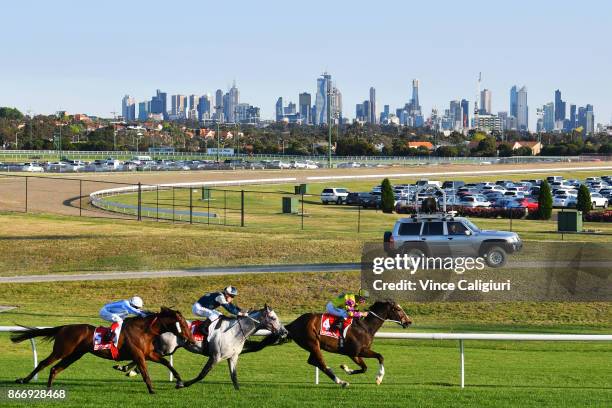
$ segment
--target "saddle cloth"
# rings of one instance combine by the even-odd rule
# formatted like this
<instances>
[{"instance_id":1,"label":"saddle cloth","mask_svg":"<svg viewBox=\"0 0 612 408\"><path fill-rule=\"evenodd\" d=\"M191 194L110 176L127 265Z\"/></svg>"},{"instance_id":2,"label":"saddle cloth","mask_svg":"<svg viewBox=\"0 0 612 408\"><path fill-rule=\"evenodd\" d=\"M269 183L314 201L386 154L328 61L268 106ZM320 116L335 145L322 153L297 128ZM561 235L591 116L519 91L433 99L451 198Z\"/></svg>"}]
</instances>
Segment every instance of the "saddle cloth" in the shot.
<instances>
[{"instance_id":1,"label":"saddle cloth","mask_svg":"<svg viewBox=\"0 0 612 408\"><path fill-rule=\"evenodd\" d=\"M190 329L195 340L200 342L204 340L206 337L206 333L203 332L203 325L204 321L200 320L194 320L189 323L189 329Z\"/></svg>"},{"instance_id":2,"label":"saddle cloth","mask_svg":"<svg viewBox=\"0 0 612 408\"><path fill-rule=\"evenodd\" d=\"M120 332L116 332L118 327L120 331L119 324L113 323L110 328L101 326L97 327L94 332L93 339L93 347L94 351L110 349L112 357L116 360L119 354L118 350L113 341L107 341L110 330L111 331L115 332L115 336L119 336Z\"/></svg>"},{"instance_id":3,"label":"saddle cloth","mask_svg":"<svg viewBox=\"0 0 612 408\"><path fill-rule=\"evenodd\" d=\"M333 327L336 322L339 318L338 317L328 313L323 313L321 319L320 335L336 338L340 338L340 332L337 328ZM352 323L352 317L344 319L343 326L343 337L345 337L348 330Z\"/></svg>"}]
</instances>

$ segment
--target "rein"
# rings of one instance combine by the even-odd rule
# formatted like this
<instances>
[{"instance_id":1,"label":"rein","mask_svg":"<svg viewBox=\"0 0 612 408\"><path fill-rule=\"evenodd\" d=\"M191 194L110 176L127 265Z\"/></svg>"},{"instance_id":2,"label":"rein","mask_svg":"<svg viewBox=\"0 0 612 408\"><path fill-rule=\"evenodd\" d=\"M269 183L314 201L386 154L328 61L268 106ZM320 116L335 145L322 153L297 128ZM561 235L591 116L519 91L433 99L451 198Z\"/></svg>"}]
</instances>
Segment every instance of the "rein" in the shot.
<instances>
[{"instance_id":1,"label":"rein","mask_svg":"<svg viewBox=\"0 0 612 408\"><path fill-rule=\"evenodd\" d=\"M402 325L402 324L400 321L391 319L384 319L378 315L374 312L370 310L369 309L368 314L372 314L375 317L379 319L384 322L390 322Z\"/></svg>"}]
</instances>

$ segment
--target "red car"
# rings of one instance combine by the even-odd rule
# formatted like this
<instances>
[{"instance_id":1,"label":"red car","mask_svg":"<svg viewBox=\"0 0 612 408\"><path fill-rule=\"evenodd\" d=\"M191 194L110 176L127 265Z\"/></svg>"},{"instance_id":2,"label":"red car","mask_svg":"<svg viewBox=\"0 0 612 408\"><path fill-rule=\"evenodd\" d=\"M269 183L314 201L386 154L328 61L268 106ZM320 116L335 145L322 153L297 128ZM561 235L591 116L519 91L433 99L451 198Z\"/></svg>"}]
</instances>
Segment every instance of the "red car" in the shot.
<instances>
[{"instance_id":1,"label":"red car","mask_svg":"<svg viewBox=\"0 0 612 408\"><path fill-rule=\"evenodd\" d=\"M517 202L522 206L520 207L526 208L531 211L532 210L538 210L539 206L539 205L538 201L532 198L521 198L523 199L518 199Z\"/></svg>"}]
</instances>

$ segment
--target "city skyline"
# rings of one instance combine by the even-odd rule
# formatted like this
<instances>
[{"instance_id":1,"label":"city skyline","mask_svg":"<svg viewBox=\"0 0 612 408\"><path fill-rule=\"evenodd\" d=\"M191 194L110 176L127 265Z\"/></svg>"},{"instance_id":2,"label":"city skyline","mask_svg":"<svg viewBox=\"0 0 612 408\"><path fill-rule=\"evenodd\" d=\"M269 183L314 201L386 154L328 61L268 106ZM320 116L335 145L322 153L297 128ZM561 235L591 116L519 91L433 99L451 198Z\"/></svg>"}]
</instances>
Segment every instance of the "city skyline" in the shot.
<instances>
[{"instance_id":1,"label":"city skyline","mask_svg":"<svg viewBox=\"0 0 612 408\"><path fill-rule=\"evenodd\" d=\"M140 102L150 97L151 90L162 89L169 95L213 94L216 89L229 90L234 79L239 82L242 99L261 108L261 118L274 118L274 101L281 96L298 104L299 93L306 92L316 98L314 79L324 71L329 71L342 95L345 116L353 117L355 104L368 99L368 88L375 87L378 113L387 104L393 110L411 100L411 79L418 78L420 82L422 114L429 117L432 107L442 112L451 100L468 100L472 107L475 101L477 72L483 72L482 88L491 90L492 112L509 111L508 90L515 84L529 88L529 128L535 130L538 108L555 101L554 91L559 88L567 105L593 105L597 122L609 123L612 112L610 67L612 58L607 41L611 34L605 18L612 13L612 5L597 3L552 15L546 4L521 2L494 17L486 11L486 2L444 3L432 13L431 7L423 4L384 4L363 14L358 1L350 6L313 1L310 8L288 14L271 4L244 4L229 13L220 4L187 2L180 7L165 7L162 14L154 6L144 9L136 4L114 2L88 19L68 1L53 4L41 4L34 8L12 3L3 6L6 21L0 29L6 38L19 37L4 47L5 57L0 68L0 104L38 113L52 113L59 110L111 117L111 112L121 110L118 101L127 93ZM179 22L184 29L180 40L163 34L153 40L140 41L136 33L143 30L165 31L153 24L160 19ZM315 30L319 9L324 6L335 22L328 32ZM410 32L416 36L408 48L400 39L406 35L405 18L411 15L424 17L411 19ZM117 7L140 18L119 21L111 10ZM196 23L204 14L220 17L206 20L209 34L204 36ZM556 32L555 44L548 44L538 40L543 32ZM27 13L31 29L21 30L19 23ZM365 25L374 33L368 36L361 35ZM226 20L231 17L233 30L227 29ZM126 37L135 39L122 49ZM588 63L588 55L596 57L596 63ZM580 26L579 31L564 28ZM219 39L212 34L223 31ZM479 27L474 33L467 27Z\"/></svg>"}]
</instances>

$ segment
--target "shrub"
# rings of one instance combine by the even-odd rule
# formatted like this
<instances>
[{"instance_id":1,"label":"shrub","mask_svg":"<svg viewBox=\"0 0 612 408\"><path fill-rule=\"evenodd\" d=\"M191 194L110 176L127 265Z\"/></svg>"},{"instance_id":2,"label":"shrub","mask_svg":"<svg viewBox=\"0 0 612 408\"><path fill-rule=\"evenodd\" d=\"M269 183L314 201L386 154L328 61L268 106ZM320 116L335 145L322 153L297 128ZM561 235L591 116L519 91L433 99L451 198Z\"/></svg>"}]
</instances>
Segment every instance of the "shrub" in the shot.
<instances>
[{"instance_id":1,"label":"shrub","mask_svg":"<svg viewBox=\"0 0 612 408\"><path fill-rule=\"evenodd\" d=\"M539 219L544 220L549 220L552 215L552 195L549 184L546 180L543 180L540 186L539 194L538 199L538 209Z\"/></svg>"},{"instance_id":2,"label":"shrub","mask_svg":"<svg viewBox=\"0 0 612 408\"><path fill-rule=\"evenodd\" d=\"M393 190L390 182L388 178L385 178L382 183L381 192L381 208L384 213L392 213L394 209L395 199Z\"/></svg>"},{"instance_id":3,"label":"shrub","mask_svg":"<svg viewBox=\"0 0 612 408\"><path fill-rule=\"evenodd\" d=\"M576 205L576 209L582 212L583 220L587 216L592 209L592 201L590 193L585 184L581 184L578 191L577 201Z\"/></svg>"},{"instance_id":4,"label":"shrub","mask_svg":"<svg viewBox=\"0 0 612 408\"><path fill-rule=\"evenodd\" d=\"M587 214L583 217L585 221L594 222L612 222L612 211L608 210L606 211L592 211Z\"/></svg>"}]
</instances>

